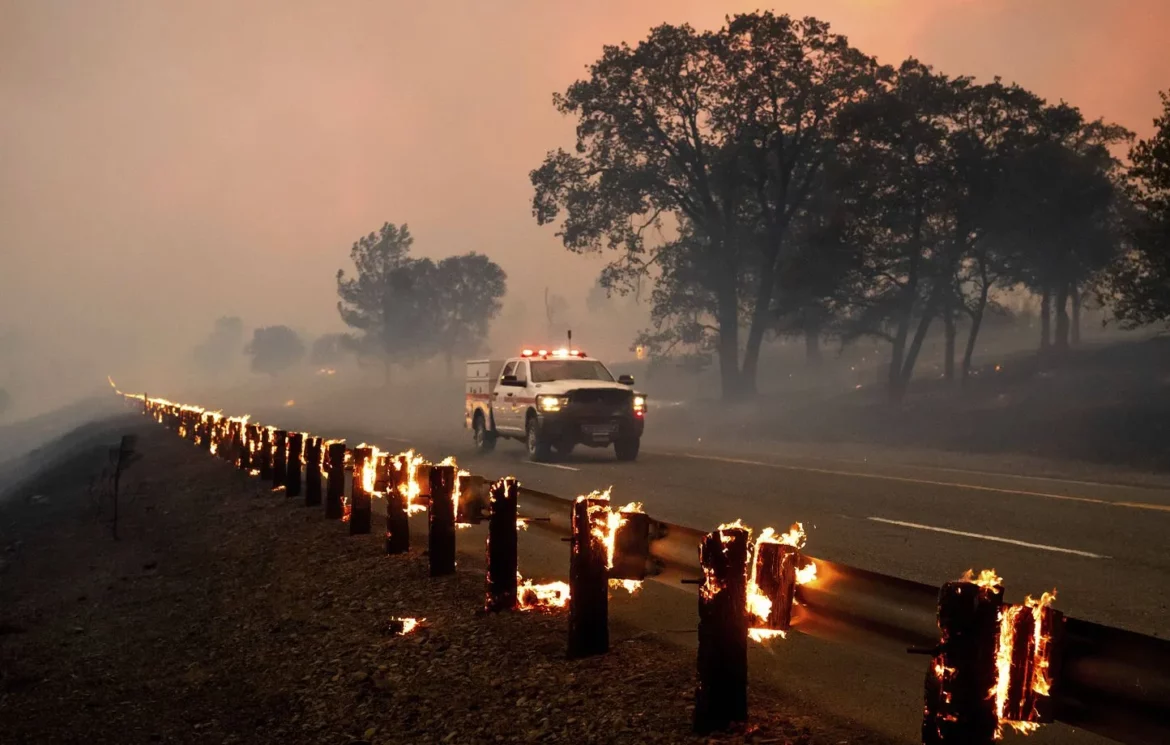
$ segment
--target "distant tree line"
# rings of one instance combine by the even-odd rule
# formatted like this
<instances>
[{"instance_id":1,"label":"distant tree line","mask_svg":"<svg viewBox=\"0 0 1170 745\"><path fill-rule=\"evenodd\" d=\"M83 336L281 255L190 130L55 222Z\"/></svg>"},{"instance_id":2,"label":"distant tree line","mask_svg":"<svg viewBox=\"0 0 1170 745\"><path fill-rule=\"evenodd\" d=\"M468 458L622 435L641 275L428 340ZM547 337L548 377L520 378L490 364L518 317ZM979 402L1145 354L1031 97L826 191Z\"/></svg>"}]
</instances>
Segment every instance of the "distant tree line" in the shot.
<instances>
[{"instance_id":1,"label":"distant tree line","mask_svg":"<svg viewBox=\"0 0 1170 745\"><path fill-rule=\"evenodd\" d=\"M1132 326L1170 319L1170 102L1153 138L1132 148L1127 166L1114 155L1134 138L1123 126L1087 118L1067 103L1051 104L1018 85L947 76L912 58L895 67L881 65L816 19L757 12L733 16L717 31L699 32L686 25L656 27L636 46L606 46L587 77L554 96L555 107L578 120L576 149L552 151L531 174L537 223L559 223L558 235L571 252L615 252L601 280L618 293L650 277L653 327L637 339L655 354L685 352L699 368L708 355L717 359L725 398L754 394L762 342L771 335L803 335L813 360L823 339L880 338L889 345L888 391L895 401L903 396L932 325L944 329L946 376L966 379L996 288L1025 287L1040 298L1041 348L1056 357L1076 341L1080 311L1088 297L1107 305L1122 324Z\"/></svg>"},{"instance_id":2,"label":"distant tree line","mask_svg":"<svg viewBox=\"0 0 1170 745\"><path fill-rule=\"evenodd\" d=\"M506 273L486 256L475 252L448 257L436 262L428 258L413 258L410 253L414 240L407 225L384 224L380 230L355 241L349 254L355 268L351 277L343 269L337 272L338 309L343 321L357 332L348 341L359 355L383 361L388 380L392 363L409 366L438 356L444 360L448 375L452 372L455 355L476 352L484 346L491 321L498 315L506 289Z\"/></svg>"},{"instance_id":3,"label":"distant tree line","mask_svg":"<svg viewBox=\"0 0 1170 745\"><path fill-rule=\"evenodd\" d=\"M285 324L254 329L246 344L243 320L233 315L218 318L211 333L193 351L193 361L202 374L211 379L231 371L241 352L249 358L251 371L276 377L306 361L326 372L347 358L383 363L388 380L391 364L410 366L441 356L450 375L456 354L475 353L484 346L491 322L498 315L506 288L506 274L486 256L473 252L436 261L409 255L414 242L407 225L384 224L380 230L354 241L349 255L353 263L352 276L340 269L336 274L339 316L354 332L322 334L308 346L297 331Z\"/></svg>"}]
</instances>

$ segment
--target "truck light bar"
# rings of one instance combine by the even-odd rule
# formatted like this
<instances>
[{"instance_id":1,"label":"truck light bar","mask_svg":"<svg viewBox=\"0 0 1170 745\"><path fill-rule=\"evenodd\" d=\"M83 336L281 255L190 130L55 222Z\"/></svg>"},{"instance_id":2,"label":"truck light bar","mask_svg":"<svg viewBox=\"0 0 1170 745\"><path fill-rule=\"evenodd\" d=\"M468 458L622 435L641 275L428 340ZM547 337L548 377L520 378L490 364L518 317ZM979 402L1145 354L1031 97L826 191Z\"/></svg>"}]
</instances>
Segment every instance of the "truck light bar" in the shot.
<instances>
[{"instance_id":1,"label":"truck light bar","mask_svg":"<svg viewBox=\"0 0 1170 745\"><path fill-rule=\"evenodd\" d=\"M568 357L578 357L583 358L587 356L585 352L581 350L571 350L563 348L551 351L542 349L535 351L529 348L526 348L521 350L521 357L527 358L534 357L547 358L550 356L561 358Z\"/></svg>"}]
</instances>

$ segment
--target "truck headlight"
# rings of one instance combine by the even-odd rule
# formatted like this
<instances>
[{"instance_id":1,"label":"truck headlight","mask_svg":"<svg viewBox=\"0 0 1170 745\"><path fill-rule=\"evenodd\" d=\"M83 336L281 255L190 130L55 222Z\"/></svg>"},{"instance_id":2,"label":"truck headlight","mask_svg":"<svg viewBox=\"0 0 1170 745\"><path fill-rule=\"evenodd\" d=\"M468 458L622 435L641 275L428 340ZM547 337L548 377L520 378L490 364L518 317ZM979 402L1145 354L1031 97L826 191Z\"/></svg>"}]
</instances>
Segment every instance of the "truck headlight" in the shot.
<instances>
[{"instance_id":1,"label":"truck headlight","mask_svg":"<svg viewBox=\"0 0 1170 745\"><path fill-rule=\"evenodd\" d=\"M551 396L540 396L538 399L538 406L541 411L550 413L559 411L567 405L568 401L567 397Z\"/></svg>"}]
</instances>

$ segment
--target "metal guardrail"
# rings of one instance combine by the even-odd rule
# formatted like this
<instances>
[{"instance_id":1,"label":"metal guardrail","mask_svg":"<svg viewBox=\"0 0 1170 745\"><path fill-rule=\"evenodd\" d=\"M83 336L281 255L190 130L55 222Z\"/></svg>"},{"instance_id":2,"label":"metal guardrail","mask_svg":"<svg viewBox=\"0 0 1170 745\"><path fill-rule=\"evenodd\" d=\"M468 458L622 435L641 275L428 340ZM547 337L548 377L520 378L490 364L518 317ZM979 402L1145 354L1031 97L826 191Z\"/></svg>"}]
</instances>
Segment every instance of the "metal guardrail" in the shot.
<instances>
[{"instance_id":1,"label":"metal guardrail","mask_svg":"<svg viewBox=\"0 0 1170 745\"><path fill-rule=\"evenodd\" d=\"M1066 623L1059 686L1054 689L1053 702L1056 720L1129 745L1164 745L1170 742L1170 641L1069 617ZM817 582L797 587L797 598L801 604L798 631L838 641L853 641L884 646L893 651L903 651L909 646L930 647L938 643L937 608L939 588L811 556L818 568ZM665 567L694 575L699 574L698 545L705 533L689 527L657 522L666 535L651 544L652 556ZM550 509L549 529L568 533L571 500L522 487L519 496L525 509L539 503Z\"/></svg>"}]
</instances>

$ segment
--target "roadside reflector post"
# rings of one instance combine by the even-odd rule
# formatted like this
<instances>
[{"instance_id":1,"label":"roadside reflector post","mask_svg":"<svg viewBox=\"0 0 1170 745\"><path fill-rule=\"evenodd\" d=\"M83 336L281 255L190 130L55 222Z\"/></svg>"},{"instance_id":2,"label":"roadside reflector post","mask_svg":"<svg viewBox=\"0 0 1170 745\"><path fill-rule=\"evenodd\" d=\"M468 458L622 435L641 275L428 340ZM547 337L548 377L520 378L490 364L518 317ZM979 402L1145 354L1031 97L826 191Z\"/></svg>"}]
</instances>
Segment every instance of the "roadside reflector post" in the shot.
<instances>
[{"instance_id":1,"label":"roadside reflector post","mask_svg":"<svg viewBox=\"0 0 1170 745\"><path fill-rule=\"evenodd\" d=\"M345 462L346 446L344 441L330 444L327 450L327 467L328 479L325 506L325 518L330 519L341 519L343 515L343 504L345 488Z\"/></svg>"},{"instance_id":2,"label":"roadside reflector post","mask_svg":"<svg viewBox=\"0 0 1170 745\"><path fill-rule=\"evenodd\" d=\"M353 454L349 524L349 535L367 534L371 532L371 494L366 488L364 476L367 464L373 457L373 449L368 447L355 448Z\"/></svg>"},{"instance_id":3,"label":"roadside reflector post","mask_svg":"<svg viewBox=\"0 0 1170 745\"><path fill-rule=\"evenodd\" d=\"M608 554L604 541L606 518L610 504L607 498L590 496L579 496L572 506L572 535L571 540L568 657L574 659L607 653L609 646L608 623Z\"/></svg>"},{"instance_id":4,"label":"roadside reflector post","mask_svg":"<svg viewBox=\"0 0 1170 745\"><path fill-rule=\"evenodd\" d=\"M304 446L304 433L289 433L288 438L288 455L286 479L285 478L286 493L287 497L298 497L301 493L302 478L301 474L302 462L302 454Z\"/></svg>"},{"instance_id":5,"label":"roadside reflector post","mask_svg":"<svg viewBox=\"0 0 1170 745\"><path fill-rule=\"evenodd\" d=\"M693 726L695 733L702 734L728 730L733 724L747 721L747 653L749 625L746 604L750 530L738 527L727 527L705 535L700 545L700 563L705 577L699 591L698 663L698 686L696 691Z\"/></svg>"},{"instance_id":6,"label":"roadside reflector post","mask_svg":"<svg viewBox=\"0 0 1170 745\"><path fill-rule=\"evenodd\" d=\"M518 538L517 515L518 481L512 477L505 477L490 485L489 494L490 511L486 552L487 573L486 610L493 612L515 610L518 602Z\"/></svg>"},{"instance_id":7,"label":"roadside reflector post","mask_svg":"<svg viewBox=\"0 0 1170 745\"><path fill-rule=\"evenodd\" d=\"M287 478L287 445L288 433L284 430L276 430L274 434L274 448L273 461L272 484L274 489L285 486Z\"/></svg>"},{"instance_id":8,"label":"roadside reflector post","mask_svg":"<svg viewBox=\"0 0 1170 745\"><path fill-rule=\"evenodd\" d=\"M407 471L407 456L398 455L389 460L387 464L389 483L386 495L386 521L385 554L396 555L408 552L410 543L408 510L406 489Z\"/></svg>"},{"instance_id":9,"label":"roadside reflector post","mask_svg":"<svg viewBox=\"0 0 1170 745\"><path fill-rule=\"evenodd\" d=\"M305 467L305 506L312 507L322 505L322 437L309 437L306 444Z\"/></svg>"},{"instance_id":10,"label":"roadside reflector post","mask_svg":"<svg viewBox=\"0 0 1170 745\"><path fill-rule=\"evenodd\" d=\"M616 529L614 539L613 565L608 572L608 579L634 580L643 581L649 573L650 557L650 530L651 520L645 512L621 512L623 521Z\"/></svg>"},{"instance_id":11,"label":"roadside reflector post","mask_svg":"<svg viewBox=\"0 0 1170 745\"><path fill-rule=\"evenodd\" d=\"M995 741L999 725L995 692L997 680L996 655L1000 631L999 617L1003 606L1003 585L961 580L944 583L940 590L938 605L938 622L941 638L925 679L925 699L922 741L924 745L989 745Z\"/></svg>"},{"instance_id":12,"label":"roadside reflector post","mask_svg":"<svg viewBox=\"0 0 1170 745\"><path fill-rule=\"evenodd\" d=\"M454 574L456 568L456 503L455 484L457 477L457 466L436 465L429 469L430 498L430 506L428 510L428 552L431 577Z\"/></svg>"},{"instance_id":13,"label":"roadside reflector post","mask_svg":"<svg viewBox=\"0 0 1170 745\"><path fill-rule=\"evenodd\" d=\"M258 452L259 462L258 471L261 479L266 481L270 479L272 474L272 430L264 426L261 430L261 444Z\"/></svg>"},{"instance_id":14,"label":"roadside reflector post","mask_svg":"<svg viewBox=\"0 0 1170 745\"><path fill-rule=\"evenodd\" d=\"M240 461L240 470L249 472L255 467L256 454L256 445L259 440L259 427L256 425L249 424L245 426L246 440L242 445Z\"/></svg>"}]
</instances>

